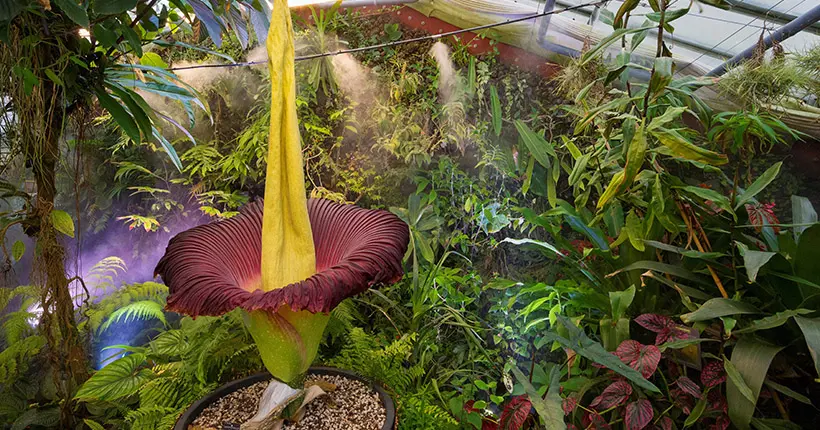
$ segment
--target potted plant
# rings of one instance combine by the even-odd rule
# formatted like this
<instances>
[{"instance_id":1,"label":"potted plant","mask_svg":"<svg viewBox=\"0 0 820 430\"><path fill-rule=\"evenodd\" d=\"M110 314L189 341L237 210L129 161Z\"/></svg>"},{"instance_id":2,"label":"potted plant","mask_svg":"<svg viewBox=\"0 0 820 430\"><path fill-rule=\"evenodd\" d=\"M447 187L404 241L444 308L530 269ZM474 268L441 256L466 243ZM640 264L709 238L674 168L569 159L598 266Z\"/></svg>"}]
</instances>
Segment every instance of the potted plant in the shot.
<instances>
[{"instance_id":1,"label":"potted plant","mask_svg":"<svg viewBox=\"0 0 820 430\"><path fill-rule=\"evenodd\" d=\"M219 399L273 376L259 397L259 407L252 418L243 423L242 428L281 428L285 419L300 419L310 400L334 388L338 376L349 375L316 368L309 377L308 368L315 358L330 311L346 298L364 291L374 284L397 282L403 275L402 260L409 242L409 227L396 216L384 210L369 210L324 200L307 201L296 112L293 39L290 15L286 0L275 0L267 42L272 88L270 139L264 200L248 204L233 218L196 227L180 234L171 240L156 270L168 287L167 309L192 316L219 315L240 308L270 376L262 374L228 384L194 405L182 416L176 428L185 428L196 419L194 415ZM393 406L384 392L377 389L386 413ZM393 428L386 418L383 428ZM324 375L328 380L317 379L314 375ZM246 405L249 399L239 399Z\"/></svg>"}]
</instances>

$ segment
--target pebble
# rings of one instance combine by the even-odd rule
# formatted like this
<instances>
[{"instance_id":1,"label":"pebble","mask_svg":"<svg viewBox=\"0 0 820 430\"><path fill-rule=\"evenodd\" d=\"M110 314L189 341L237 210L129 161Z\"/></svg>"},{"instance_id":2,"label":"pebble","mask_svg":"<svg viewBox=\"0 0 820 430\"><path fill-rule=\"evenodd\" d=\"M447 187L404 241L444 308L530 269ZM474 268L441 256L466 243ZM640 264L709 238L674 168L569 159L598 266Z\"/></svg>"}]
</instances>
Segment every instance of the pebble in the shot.
<instances>
[{"instance_id":1,"label":"pebble","mask_svg":"<svg viewBox=\"0 0 820 430\"><path fill-rule=\"evenodd\" d=\"M297 423L285 423L283 430L381 430L385 424L386 413L377 393L372 390L364 383L338 375L329 376L321 375L309 375L307 381L321 380L336 385L336 390L315 400L306 406L304 417ZM256 414L259 398L270 381L262 381L221 398L205 409L189 428L200 430L221 430L225 428L238 428L238 424L246 421Z\"/></svg>"}]
</instances>

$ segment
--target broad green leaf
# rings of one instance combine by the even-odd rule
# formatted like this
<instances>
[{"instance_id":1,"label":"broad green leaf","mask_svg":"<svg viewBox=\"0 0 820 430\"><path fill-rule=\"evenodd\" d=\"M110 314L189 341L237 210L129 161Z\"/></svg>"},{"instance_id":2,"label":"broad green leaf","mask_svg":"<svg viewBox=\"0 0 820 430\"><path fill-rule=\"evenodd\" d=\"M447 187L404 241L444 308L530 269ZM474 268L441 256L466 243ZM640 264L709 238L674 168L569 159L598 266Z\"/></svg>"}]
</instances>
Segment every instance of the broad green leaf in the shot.
<instances>
[{"instance_id":1,"label":"broad green leaf","mask_svg":"<svg viewBox=\"0 0 820 430\"><path fill-rule=\"evenodd\" d=\"M645 249L644 242L644 228L642 220L635 214L634 210L630 210L626 218L626 224L625 226L630 243L636 250L643 252Z\"/></svg>"},{"instance_id":2,"label":"broad green leaf","mask_svg":"<svg viewBox=\"0 0 820 430\"><path fill-rule=\"evenodd\" d=\"M810 314L812 311L805 309L797 309L795 310L790 310L779 312L775 314L752 322L748 327L734 331L735 334L739 334L746 333L778 327L786 323L791 318L800 315Z\"/></svg>"},{"instance_id":3,"label":"broad green leaf","mask_svg":"<svg viewBox=\"0 0 820 430\"><path fill-rule=\"evenodd\" d=\"M527 124L517 119L515 123L516 128L529 151L542 166L549 169L550 167L549 155L554 156L556 155L550 143L545 140L542 136L532 131Z\"/></svg>"},{"instance_id":4,"label":"broad green leaf","mask_svg":"<svg viewBox=\"0 0 820 430\"><path fill-rule=\"evenodd\" d=\"M586 167L590 158L590 154L584 154L576 160L573 169L570 174L568 180L568 184L573 187L579 180L582 174L586 172Z\"/></svg>"},{"instance_id":5,"label":"broad green leaf","mask_svg":"<svg viewBox=\"0 0 820 430\"><path fill-rule=\"evenodd\" d=\"M108 83L109 87L114 95L116 95L125 105L137 124L143 135L148 136L152 135L152 123L143 106L138 102L136 100L134 96L140 97L139 96L116 83Z\"/></svg>"},{"instance_id":6,"label":"broad green leaf","mask_svg":"<svg viewBox=\"0 0 820 430\"><path fill-rule=\"evenodd\" d=\"M820 224L810 227L802 232L795 256L794 267L794 275L805 280L815 284L820 284L820 264L817 263L820 261Z\"/></svg>"},{"instance_id":7,"label":"broad green leaf","mask_svg":"<svg viewBox=\"0 0 820 430\"><path fill-rule=\"evenodd\" d=\"M735 205L735 210L736 210L751 200L771 183L778 175L783 162L777 162L768 169L761 175L743 192L738 196Z\"/></svg>"},{"instance_id":8,"label":"broad green leaf","mask_svg":"<svg viewBox=\"0 0 820 430\"><path fill-rule=\"evenodd\" d=\"M693 186L685 186L681 187L675 187L676 189L680 189L699 197L706 201L711 201L720 208L725 210L730 213L734 214L729 201L727 197L713 190L705 188Z\"/></svg>"},{"instance_id":9,"label":"broad green leaf","mask_svg":"<svg viewBox=\"0 0 820 430\"><path fill-rule=\"evenodd\" d=\"M659 127L649 132L654 136L666 147L670 149L676 156L689 160L716 166L725 164L729 161L725 155L704 149L690 142L676 131Z\"/></svg>"},{"instance_id":10,"label":"broad green leaf","mask_svg":"<svg viewBox=\"0 0 820 430\"><path fill-rule=\"evenodd\" d=\"M803 224L808 224L817 223L818 219L817 214L811 202L807 198L795 195L791 195L791 199L793 223L797 225L793 226L794 242L799 244L799 238L802 232L808 228L808 225L800 225Z\"/></svg>"},{"instance_id":11,"label":"broad green leaf","mask_svg":"<svg viewBox=\"0 0 820 430\"><path fill-rule=\"evenodd\" d=\"M616 13L613 20L613 28L615 29L624 28L624 16L628 13L635 9L639 5L639 0L625 0L622 4Z\"/></svg>"},{"instance_id":12,"label":"broad green leaf","mask_svg":"<svg viewBox=\"0 0 820 430\"><path fill-rule=\"evenodd\" d=\"M641 123L629 145L627 152L626 162L624 168L624 181L622 187L629 188L632 184L634 179L640 171L643 165L645 159L647 147L647 142L645 134L645 128L643 123Z\"/></svg>"},{"instance_id":13,"label":"broad green leaf","mask_svg":"<svg viewBox=\"0 0 820 430\"><path fill-rule=\"evenodd\" d=\"M657 272L664 273L686 279L703 284L707 284L703 279L698 277L697 275L681 266L645 260L633 263L605 276L611 277L623 272L634 270L652 270Z\"/></svg>"},{"instance_id":14,"label":"broad green leaf","mask_svg":"<svg viewBox=\"0 0 820 430\"><path fill-rule=\"evenodd\" d=\"M610 292L609 294L612 311L613 320L620 320L626 313L626 311L633 301L635 296L636 289L634 285L633 285L623 291L618 291Z\"/></svg>"},{"instance_id":15,"label":"broad green leaf","mask_svg":"<svg viewBox=\"0 0 820 430\"><path fill-rule=\"evenodd\" d=\"M105 429L102 425L95 421L90 419L83 419L84 423L92 430L105 430Z\"/></svg>"},{"instance_id":16,"label":"broad green leaf","mask_svg":"<svg viewBox=\"0 0 820 430\"><path fill-rule=\"evenodd\" d=\"M747 303L723 298L715 298L706 302L696 311L681 315L681 320L685 323L689 324L694 322L705 321L726 316L742 314L749 314L760 313L759 309Z\"/></svg>"},{"instance_id":17,"label":"broad green leaf","mask_svg":"<svg viewBox=\"0 0 820 430\"><path fill-rule=\"evenodd\" d=\"M88 29L90 24L87 12L84 6L78 5L76 0L52 0L72 21L84 28Z\"/></svg>"},{"instance_id":18,"label":"broad green leaf","mask_svg":"<svg viewBox=\"0 0 820 430\"><path fill-rule=\"evenodd\" d=\"M142 41L140 37L133 28L126 24L121 24L118 28L122 36L135 55L138 57L142 57L143 53L142 45Z\"/></svg>"},{"instance_id":19,"label":"broad green leaf","mask_svg":"<svg viewBox=\"0 0 820 430\"><path fill-rule=\"evenodd\" d=\"M742 336L734 347L732 354L731 361L724 358L724 365L729 381L726 388L726 394L730 419L735 426L742 430L748 429L752 418L760 391L769 369L770 364L777 353L784 348L766 344L750 336Z\"/></svg>"},{"instance_id":20,"label":"broad green leaf","mask_svg":"<svg viewBox=\"0 0 820 430\"><path fill-rule=\"evenodd\" d=\"M791 421L781 419L767 418L756 418L752 417L751 424L758 430L806 430L799 425ZM713 0L705 1L706 4Z\"/></svg>"},{"instance_id":21,"label":"broad green leaf","mask_svg":"<svg viewBox=\"0 0 820 430\"><path fill-rule=\"evenodd\" d=\"M164 68L168 67L167 63L157 54L152 52L146 52L140 59L140 63L144 65L155 67Z\"/></svg>"},{"instance_id":22,"label":"broad green leaf","mask_svg":"<svg viewBox=\"0 0 820 430\"><path fill-rule=\"evenodd\" d=\"M126 11L128 11L136 7L137 0L93 0L92 8L97 15L116 15Z\"/></svg>"},{"instance_id":23,"label":"broad green leaf","mask_svg":"<svg viewBox=\"0 0 820 430\"><path fill-rule=\"evenodd\" d=\"M671 82L673 75L673 67L674 63L672 57L656 57L654 61L654 65L649 84L649 91L653 99L663 93L667 85Z\"/></svg>"},{"instance_id":24,"label":"broad green leaf","mask_svg":"<svg viewBox=\"0 0 820 430\"><path fill-rule=\"evenodd\" d=\"M48 78L57 85L59 86L63 86L64 84L62 80L50 69L45 69L45 73Z\"/></svg>"},{"instance_id":25,"label":"broad green leaf","mask_svg":"<svg viewBox=\"0 0 820 430\"><path fill-rule=\"evenodd\" d=\"M652 131L660 128L665 126L670 122L677 120L684 112L688 110L686 106L680 107L671 106L666 109L663 114L652 119L647 127L647 131L651 132Z\"/></svg>"},{"instance_id":26,"label":"broad green leaf","mask_svg":"<svg viewBox=\"0 0 820 430\"><path fill-rule=\"evenodd\" d=\"M625 176L625 172L622 170L614 174L609 184L599 199L597 205L597 209L600 210L612 199L618 194L620 193Z\"/></svg>"},{"instance_id":27,"label":"broad green leaf","mask_svg":"<svg viewBox=\"0 0 820 430\"><path fill-rule=\"evenodd\" d=\"M119 125L132 141L138 144L141 140L139 127L133 117L112 97L103 89L97 89L95 92L97 95L98 100L103 108L110 113L115 122Z\"/></svg>"},{"instance_id":28,"label":"broad green leaf","mask_svg":"<svg viewBox=\"0 0 820 430\"><path fill-rule=\"evenodd\" d=\"M496 88L493 84L490 87L491 117L494 134L497 136L501 136L502 124L502 113L499 96Z\"/></svg>"},{"instance_id":29,"label":"broad green leaf","mask_svg":"<svg viewBox=\"0 0 820 430\"><path fill-rule=\"evenodd\" d=\"M18 261L21 259L25 252L26 248L25 243L19 240L16 240L12 246L12 257L14 261Z\"/></svg>"},{"instance_id":30,"label":"broad green leaf","mask_svg":"<svg viewBox=\"0 0 820 430\"><path fill-rule=\"evenodd\" d=\"M686 15L689 11L689 7L683 9L666 10L663 17L664 23L668 23L673 21L681 17ZM646 18L654 22L660 22L661 16L660 12L647 13Z\"/></svg>"},{"instance_id":31,"label":"broad green leaf","mask_svg":"<svg viewBox=\"0 0 820 430\"><path fill-rule=\"evenodd\" d=\"M820 351L820 318L811 319L798 316L794 316L795 320L802 331L811 356L814 361L817 374L820 375L820 356L818 356L818 351Z\"/></svg>"},{"instance_id":32,"label":"broad green leaf","mask_svg":"<svg viewBox=\"0 0 820 430\"><path fill-rule=\"evenodd\" d=\"M713 259L726 256L726 254L719 252L702 252L693 250L689 250L661 242L650 240L644 240L644 243L658 249L673 252L689 258L706 259Z\"/></svg>"},{"instance_id":33,"label":"broad green leaf","mask_svg":"<svg viewBox=\"0 0 820 430\"><path fill-rule=\"evenodd\" d=\"M55 229L59 232L73 238L75 231L75 227L74 222L72 218L67 212L59 210L52 210L50 215L51 221Z\"/></svg>"},{"instance_id":34,"label":"broad green leaf","mask_svg":"<svg viewBox=\"0 0 820 430\"><path fill-rule=\"evenodd\" d=\"M747 250L743 252L744 265L750 282L756 282L756 277L761 267L767 263L776 253L759 251Z\"/></svg>"},{"instance_id":35,"label":"broad green leaf","mask_svg":"<svg viewBox=\"0 0 820 430\"><path fill-rule=\"evenodd\" d=\"M621 37L627 34L636 33L654 28L654 26L647 26L631 29L622 28L616 30L602 40L594 47L585 53L581 58L580 66L585 65L602 53L609 45L621 39Z\"/></svg>"},{"instance_id":36,"label":"broad green leaf","mask_svg":"<svg viewBox=\"0 0 820 430\"><path fill-rule=\"evenodd\" d=\"M552 245L546 242L530 239L521 239L505 238L501 243L511 243L515 245L533 245L539 249L548 251L548 253L556 256L563 257L563 254L556 248Z\"/></svg>"},{"instance_id":37,"label":"broad green leaf","mask_svg":"<svg viewBox=\"0 0 820 430\"><path fill-rule=\"evenodd\" d=\"M811 400L807 397L787 387L777 383L767 378L764 382L767 386L777 391L798 401L807 405L813 406Z\"/></svg>"},{"instance_id":38,"label":"broad green leaf","mask_svg":"<svg viewBox=\"0 0 820 430\"><path fill-rule=\"evenodd\" d=\"M541 397L538 392L532 385L529 380L517 367L513 366L512 371L518 381L523 387L536 411L548 429L562 430L567 428L564 422L564 414L561 406L562 402L559 390L560 388L560 367L554 364L550 373L550 381L548 390L545 397Z\"/></svg>"},{"instance_id":39,"label":"broad green leaf","mask_svg":"<svg viewBox=\"0 0 820 430\"><path fill-rule=\"evenodd\" d=\"M138 353L133 353L117 360L107 365L89 378L80 388L74 398L81 400L94 400L111 401L132 395L137 393L142 385L152 379L154 375L150 370L143 368L146 358L144 354Z\"/></svg>"},{"instance_id":40,"label":"broad green leaf","mask_svg":"<svg viewBox=\"0 0 820 430\"><path fill-rule=\"evenodd\" d=\"M689 416L686 419L684 423L684 427L688 427L692 425L698 421L704 412L707 405L707 396L703 394Z\"/></svg>"}]
</instances>

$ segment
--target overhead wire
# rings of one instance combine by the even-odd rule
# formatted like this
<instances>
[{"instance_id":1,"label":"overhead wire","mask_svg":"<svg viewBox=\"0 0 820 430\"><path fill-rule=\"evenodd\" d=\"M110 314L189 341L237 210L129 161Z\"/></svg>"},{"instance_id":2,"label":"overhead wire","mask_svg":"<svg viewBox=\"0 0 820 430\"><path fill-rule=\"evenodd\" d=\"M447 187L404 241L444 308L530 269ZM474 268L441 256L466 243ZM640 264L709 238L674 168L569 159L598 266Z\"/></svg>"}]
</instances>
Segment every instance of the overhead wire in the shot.
<instances>
[{"instance_id":1,"label":"overhead wire","mask_svg":"<svg viewBox=\"0 0 820 430\"><path fill-rule=\"evenodd\" d=\"M295 61L301 61L339 55L366 51L431 40L436 40L447 37L470 32L474 32L533 19L545 16L567 12L590 6L595 6L605 3L605 0L597 0L581 4L547 12L538 13L526 16L488 24L431 35L366 46L326 52L295 57ZM174 67L168 68L169 71L189 70L193 69L212 68L243 67L265 64L267 61L254 61L247 62L220 64L206 64L190 66Z\"/></svg>"},{"instance_id":2,"label":"overhead wire","mask_svg":"<svg viewBox=\"0 0 820 430\"><path fill-rule=\"evenodd\" d=\"M695 64L709 52L713 51L719 46L752 24L755 20L760 19L756 17L751 20L740 28L735 31L727 36L708 50L706 50L688 64L677 72L680 73ZM768 9L767 8L767 13L775 8L786 0L780 0L775 4Z\"/></svg>"}]
</instances>

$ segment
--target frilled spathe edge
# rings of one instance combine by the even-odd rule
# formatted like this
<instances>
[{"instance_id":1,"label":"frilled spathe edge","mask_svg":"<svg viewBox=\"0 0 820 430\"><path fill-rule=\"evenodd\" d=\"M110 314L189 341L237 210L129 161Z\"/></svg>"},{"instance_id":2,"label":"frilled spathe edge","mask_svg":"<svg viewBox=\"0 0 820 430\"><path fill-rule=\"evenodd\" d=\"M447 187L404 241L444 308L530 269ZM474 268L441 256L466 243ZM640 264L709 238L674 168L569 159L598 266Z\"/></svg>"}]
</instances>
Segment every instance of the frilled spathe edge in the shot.
<instances>
[{"instance_id":1,"label":"frilled spathe edge","mask_svg":"<svg viewBox=\"0 0 820 430\"><path fill-rule=\"evenodd\" d=\"M303 281L266 292L260 289L261 239L263 205L260 200L246 205L238 215L230 219L199 226L180 233L171 240L155 271L169 287L167 309L192 316L224 314L238 307L249 311L260 310L275 312L283 305L288 305L293 311L329 312L346 298L363 292L375 284L397 282L403 276L402 259L409 243L409 230L407 225L392 213L382 210L370 210L319 199L310 199L307 204L316 253L317 273Z\"/></svg>"}]
</instances>

